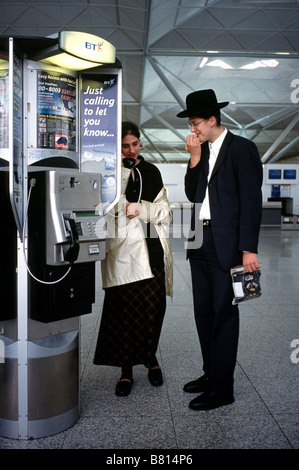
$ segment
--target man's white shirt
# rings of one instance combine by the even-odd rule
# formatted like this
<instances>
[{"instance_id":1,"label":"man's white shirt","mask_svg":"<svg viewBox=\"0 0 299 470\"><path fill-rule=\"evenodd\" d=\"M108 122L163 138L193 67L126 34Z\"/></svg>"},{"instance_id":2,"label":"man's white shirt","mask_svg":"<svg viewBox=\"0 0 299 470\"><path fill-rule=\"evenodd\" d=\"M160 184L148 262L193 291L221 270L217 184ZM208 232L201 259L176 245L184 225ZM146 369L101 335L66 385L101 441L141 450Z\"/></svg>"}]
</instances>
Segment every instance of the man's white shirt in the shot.
<instances>
[{"instance_id":1,"label":"man's white shirt","mask_svg":"<svg viewBox=\"0 0 299 470\"><path fill-rule=\"evenodd\" d=\"M209 142L209 147L210 153L209 160L209 164L208 183L212 173L218 156L219 152L224 140L227 133L227 128L222 133L213 143ZM200 220L209 220L211 219L209 199L208 184L207 186L204 201L203 201L200 212L199 217Z\"/></svg>"}]
</instances>

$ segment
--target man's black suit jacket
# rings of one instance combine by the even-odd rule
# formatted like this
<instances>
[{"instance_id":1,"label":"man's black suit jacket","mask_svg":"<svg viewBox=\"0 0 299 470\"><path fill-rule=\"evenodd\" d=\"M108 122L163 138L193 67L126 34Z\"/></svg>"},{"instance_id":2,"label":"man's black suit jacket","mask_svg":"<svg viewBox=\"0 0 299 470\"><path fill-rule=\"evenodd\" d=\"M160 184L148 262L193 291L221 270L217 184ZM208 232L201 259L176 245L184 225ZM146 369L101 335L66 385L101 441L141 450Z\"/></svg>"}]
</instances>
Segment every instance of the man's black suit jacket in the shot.
<instances>
[{"instance_id":1,"label":"man's black suit jacket","mask_svg":"<svg viewBox=\"0 0 299 470\"><path fill-rule=\"evenodd\" d=\"M219 262L224 270L228 270L242 262L242 253L245 251L258 253L258 243L262 212L262 194L261 189L263 174L261 160L256 145L248 139L235 135L228 131L220 150L208 186L210 205L212 233ZM189 201L202 204L205 193L209 153L208 141L201 145L202 154L200 161L197 166L192 168L188 166L185 178L185 191ZM190 257L190 252L186 255Z\"/></svg>"}]
</instances>

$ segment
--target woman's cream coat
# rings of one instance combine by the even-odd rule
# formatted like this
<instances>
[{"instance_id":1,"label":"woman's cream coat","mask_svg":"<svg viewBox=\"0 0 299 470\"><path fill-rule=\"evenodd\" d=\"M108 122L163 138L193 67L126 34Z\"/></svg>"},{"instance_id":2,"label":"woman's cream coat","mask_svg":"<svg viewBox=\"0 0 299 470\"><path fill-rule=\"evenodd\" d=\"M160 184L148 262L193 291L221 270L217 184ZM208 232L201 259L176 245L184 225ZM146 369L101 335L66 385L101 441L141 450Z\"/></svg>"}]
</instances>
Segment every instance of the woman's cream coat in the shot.
<instances>
[{"instance_id":1,"label":"woman's cream coat","mask_svg":"<svg viewBox=\"0 0 299 470\"><path fill-rule=\"evenodd\" d=\"M171 221L171 213L169 203L166 196L166 189L162 188L153 203L147 201L141 200L142 209L138 217L131 219L126 216L123 211L124 205L128 202L124 195L130 174L130 170L122 167L122 187L120 200L111 213L107 214L107 219L109 243L109 248L105 259L101 262L102 270L102 287L106 288L121 285L154 277L150 267L148 251L142 221L146 222L150 222L154 224L162 245L164 252L166 287L166 294L172 298L173 294L173 271L172 250L165 226L169 225Z\"/></svg>"}]
</instances>

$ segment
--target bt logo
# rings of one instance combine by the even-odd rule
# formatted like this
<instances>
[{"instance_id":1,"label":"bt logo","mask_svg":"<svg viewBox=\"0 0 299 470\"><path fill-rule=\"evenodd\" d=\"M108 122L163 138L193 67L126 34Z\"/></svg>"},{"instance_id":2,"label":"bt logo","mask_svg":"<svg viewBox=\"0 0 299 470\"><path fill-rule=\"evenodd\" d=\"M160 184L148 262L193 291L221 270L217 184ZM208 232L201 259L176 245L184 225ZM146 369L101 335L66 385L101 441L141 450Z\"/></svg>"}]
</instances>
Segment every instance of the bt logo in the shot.
<instances>
[{"instance_id":1,"label":"bt logo","mask_svg":"<svg viewBox=\"0 0 299 470\"><path fill-rule=\"evenodd\" d=\"M88 42L86 40L85 44L85 48L93 51L101 51L102 49L102 45L103 47L104 42L98 42L97 44Z\"/></svg>"}]
</instances>

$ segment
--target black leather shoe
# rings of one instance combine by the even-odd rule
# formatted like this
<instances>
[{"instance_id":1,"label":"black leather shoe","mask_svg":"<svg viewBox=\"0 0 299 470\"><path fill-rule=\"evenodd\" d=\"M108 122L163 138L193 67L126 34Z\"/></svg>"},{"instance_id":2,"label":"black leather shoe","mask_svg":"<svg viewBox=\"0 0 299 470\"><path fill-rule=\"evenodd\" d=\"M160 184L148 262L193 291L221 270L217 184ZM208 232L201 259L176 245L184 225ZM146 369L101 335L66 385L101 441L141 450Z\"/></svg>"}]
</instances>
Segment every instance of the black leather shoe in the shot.
<instances>
[{"instance_id":1,"label":"black leather shoe","mask_svg":"<svg viewBox=\"0 0 299 470\"><path fill-rule=\"evenodd\" d=\"M234 402L234 397L231 395L227 395L223 396L221 395L209 394L208 392L204 392L189 403L189 407L193 410L204 411L212 410L217 408L231 404Z\"/></svg>"},{"instance_id":2,"label":"black leather shoe","mask_svg":"<svg viewBox=\"0 0 299 470\"><path fill-rule=\"evenodd\" d=\"M150 382L153 386L159 386L163 384L163 379L162 372L160 367L156 367L156 368L149 369L148 374L148 378Z\"/></svg>"},{"instance_id":3,"label":"black leather shoe","mask_svg":"<svg viewBox=\"0 0 299 470\"><path fill-rule=\"evenodd\" d=\"M133 380L127 379L121 379L116 383L115 394L118 396L127 396L130 394L133 382Z\"/></svg>"},{"instance_id":4,"label":"black leather shoe","mask_svg":"<svg viewBox=\"0 0 299 470\"><path fill-rule=\"evenodd\" d=\"M200 378L190 382L186 383L184 387L183 388L184 391L190 393L197 393L204 392L207 390L208 386L208 377L205 375L204 375L200 377Z\"/></svg>"}]
</instances>

